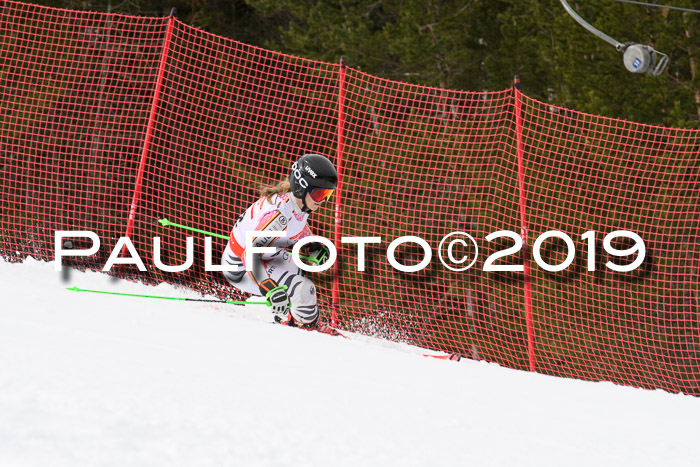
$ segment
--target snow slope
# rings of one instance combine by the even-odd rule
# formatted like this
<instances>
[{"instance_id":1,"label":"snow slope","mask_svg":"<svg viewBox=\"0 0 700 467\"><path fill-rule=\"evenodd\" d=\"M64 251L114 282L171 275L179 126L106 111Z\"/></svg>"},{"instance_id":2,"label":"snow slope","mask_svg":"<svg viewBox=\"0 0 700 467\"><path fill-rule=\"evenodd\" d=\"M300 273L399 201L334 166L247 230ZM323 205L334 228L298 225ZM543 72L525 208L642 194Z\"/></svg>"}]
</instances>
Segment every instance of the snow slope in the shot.
<instances>
[{"instance_id":1,"label":"snow slope","mask_svg":"<svg viewBox=\"0 0 700 467\"><path fill-rule=\"evenodd\" d=\"M700 398L530 374L475 361L452 362L422 357L422 350L361 337L346 339L271 325L268 313L225 305L165 301L68 292L68 286L175 296L198 296L166 285L151 287L115 280L99 273L71 272L68 282L52 266L29 259L23 264L0 263L3 302L0 312L0 466L389 466L591 466L700 466Z\"/></svg>"}]
</instances>

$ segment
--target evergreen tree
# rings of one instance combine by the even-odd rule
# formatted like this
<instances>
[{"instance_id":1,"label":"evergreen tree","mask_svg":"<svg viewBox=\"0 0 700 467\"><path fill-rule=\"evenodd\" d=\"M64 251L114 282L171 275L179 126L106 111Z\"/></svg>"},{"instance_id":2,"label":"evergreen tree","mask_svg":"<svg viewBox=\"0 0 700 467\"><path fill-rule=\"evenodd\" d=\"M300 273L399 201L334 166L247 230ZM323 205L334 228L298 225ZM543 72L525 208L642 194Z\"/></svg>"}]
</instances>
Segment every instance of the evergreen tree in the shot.
<instances>
[{"instance_id":1,"label":"evergreen tree","mask_svg":"<svg viewBox=\"0 0 700 467\"><path fill-rule=\"evenodd\" d=\"M291 0L282 7L273 0L248 0L251 5L267 15L285 13L289 22L281 28L279 40L267 44L276 49L314 59L335 62L341 54L347 56L349 65L387 78L442 87L471 90L500 89L511 85L515 74L520 75L525 93L534 97L586 112L647 123L689 127L700 127L700 85L697 70L700 15L602 0L570 4L588 22L622 43L633 42L649 45L669 55L671 62L667 73L660 77L632 74L624 68L621 54L612 46L584 29L568 15L559 0L473 0L466 2L449 1L389 0L322 1ZM677 0L677 5L691 7L692 0Z\"/></svg>"},{"instance_id":2,"label":"evergreen tree","mask_svg":"<svg viewBox=\"0 0 700 467\"><path fill-rule=\"evenodd\" d=\"M660 77L632 74L625 69L621 54L609 44L584 29L567 14L559 0L289 0L283 3L272 0L34 0L39 3L51 6L133 14L166 15L176 6L181 21L233 39L312 59L336 63L344 55L349 66L389 79L446 88L470 90L499 90L512 85L514 74L520 75L525 93L538 99L586 112L647 123L686 127L700 127L700 14L603 0L570 1L571 6L589 23L622 43L632 42L649 45L669 56L670 64L666 73ZM673 0L676 7L698 8L696 0Z\"/></svg>"}]
</instances>

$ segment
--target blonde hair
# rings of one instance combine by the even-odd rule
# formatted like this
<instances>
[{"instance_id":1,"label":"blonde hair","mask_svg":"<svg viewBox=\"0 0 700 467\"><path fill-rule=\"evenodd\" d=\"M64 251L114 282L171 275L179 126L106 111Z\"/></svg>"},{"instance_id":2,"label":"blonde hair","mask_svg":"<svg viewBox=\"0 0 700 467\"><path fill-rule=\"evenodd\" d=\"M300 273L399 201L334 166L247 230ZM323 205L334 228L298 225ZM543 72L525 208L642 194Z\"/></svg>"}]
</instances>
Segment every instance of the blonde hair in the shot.
<instances>
[{"instance_id":1,"label":"blonde hair","mask_svg":"<svg viewBox=\"0 0 700 467\"><path fill-rule=\"evenodd\" d=\"M269 186L264 186L260 188L260 193L261 197L265 197L271 203L271 199L273 195L280 195L291 191L291 186L289 182L287 177L286 177L275 185Z\"/></svg>"}]
</instances>

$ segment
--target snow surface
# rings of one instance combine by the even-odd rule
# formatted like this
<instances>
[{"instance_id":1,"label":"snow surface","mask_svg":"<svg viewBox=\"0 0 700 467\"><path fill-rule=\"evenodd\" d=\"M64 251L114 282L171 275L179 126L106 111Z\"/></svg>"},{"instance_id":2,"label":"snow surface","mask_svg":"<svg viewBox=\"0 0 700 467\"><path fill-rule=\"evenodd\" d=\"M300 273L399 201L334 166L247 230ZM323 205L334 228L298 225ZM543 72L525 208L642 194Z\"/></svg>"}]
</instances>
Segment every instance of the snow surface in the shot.
<instances>
[{"instance_id":1,"label":"snow surface","mask_svg":"<svg viewBox=\"0 0 700 467\"><path fill-rule=\"evenodd\" d=\"M189 466L642 466L700 466L700 398L539 375L468 360L454 362L424 357L421 349L359 336L346 339L276 326L265 311L234 306L109 296L67 291L68 286L157 295L199 297L194 293L163 285L152 287L117 280L96 272L70 272L68 281L49 264L29 259L22 264L0 263L3 302L0 312L0 466Z\"/></svg>"}]
</instances>

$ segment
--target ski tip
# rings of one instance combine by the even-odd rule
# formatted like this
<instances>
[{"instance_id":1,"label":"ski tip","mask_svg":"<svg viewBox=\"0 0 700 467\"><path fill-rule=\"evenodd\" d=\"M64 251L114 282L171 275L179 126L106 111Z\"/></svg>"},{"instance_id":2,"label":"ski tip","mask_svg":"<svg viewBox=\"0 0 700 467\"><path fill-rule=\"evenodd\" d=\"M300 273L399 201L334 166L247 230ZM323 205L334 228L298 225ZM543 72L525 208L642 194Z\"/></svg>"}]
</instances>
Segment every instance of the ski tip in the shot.
<instances>
[{"instance_id":1,"label":"ski tip","mask_svg":"<svg viewBox=\"0 0 700 467\"><path fill-rule=\"evenodd\" d=\"M299 329L305 330L311 332L315 332L332 336L337 336L345 338L349 338L347 336L340 332L335 328L325 323L321 323L315 327L308 327L300 326Z\"/></svg>"},{"instance_id":2,"label":"ski tip","mask_svg":"<svg viewBox=\"0 0 700 467\"><path fill-rule=\"evenodd\" d=\"M74 287L66 288L66 289L70 291L80 292L82 290L77 287L78 286L72 286Z\"/></svg>"},{"instance_id":3,"label":"ski tip","mask_svg":"<svg viewBox=\"0 0 700 467\"><path fill-rule=\"evenodd\" d=\"M319 332L333 336L337 336L339 337L346 338L347 340L348 337L334 328L329 326L323 328L320 326L316 329L318 333Z\"/></svg>"},{"instance_id":4,"label":"ski tip","mask_svg":"<svg viewBox=\"0 0 700 467\"><path fill-rule=\"evenodd\" d=\"M324 330L319 329L317 330L318 332L333 336L337 336L346 337L336 330L337 329L330 328L326 329L322 329Z\"/></svg>"},{"instance_id":5,"label":"ski tip","mask_svg":"<svg viewBox=\"0 0 700 467\"><path fill-rule=\"evenodd\" d=\"M456 361L460 361L462 357L459 353L454 352L448 355L437 355L425 354L422 356L427 357L428 357L445 360Z\"/></svg>"},{"instance_id":6,"label":"ski tip","mask_svg":"<svg viewBox=\"0 0 700 467\"><path fill-rule=\"evenodd\" d=\"M165 218L161 219L159 219L158 222L159 223L164 226L165 226L169 225L169 221Z\"/></svg>"}]
</instances>

